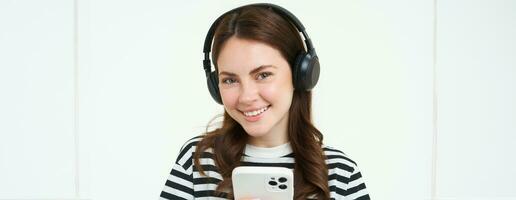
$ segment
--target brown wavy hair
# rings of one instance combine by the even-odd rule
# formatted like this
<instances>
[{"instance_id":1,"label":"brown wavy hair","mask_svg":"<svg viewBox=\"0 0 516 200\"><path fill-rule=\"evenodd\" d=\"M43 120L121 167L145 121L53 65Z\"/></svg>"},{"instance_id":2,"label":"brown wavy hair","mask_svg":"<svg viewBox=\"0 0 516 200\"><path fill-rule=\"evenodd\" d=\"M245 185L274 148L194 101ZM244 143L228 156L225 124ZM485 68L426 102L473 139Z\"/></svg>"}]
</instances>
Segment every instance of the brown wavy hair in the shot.
<instances>
[{"instance_id":1,"label":"brown wavy hair","mask_svg":"<svg viewBox=\"0 0 516 200\"><path fill-rule=\"evenodd\" d=\"M289 112L287 133L295 157L294 172L295 199L305 199L310 196L314 195L319 199L330 199L330 194L328 184L328 172L322 147L323 136L319 130L313 125L311 117L311 91L294 90L294 94ZM223 16L215 31L213 45L212 56L217 70L217 58L225 42L232 37L257 41L267 44L280 51L282 56L287 60L291 69L298 54L305 51L304 44L298 31L293 24L269 8L252 6L245 6ZM201 174L205 175L204 170L199 162L203 152L212 147L213 152L213 158L223 179L217 186L217 193L229 190L229 198L233 198L232 192L231 173L234 168L240 165L246 143L249 137L241 125L232 118L225 110L221 127L205 134L202 140L197 143L194 159L195 166Z\"/></svg>"}]
</instances>

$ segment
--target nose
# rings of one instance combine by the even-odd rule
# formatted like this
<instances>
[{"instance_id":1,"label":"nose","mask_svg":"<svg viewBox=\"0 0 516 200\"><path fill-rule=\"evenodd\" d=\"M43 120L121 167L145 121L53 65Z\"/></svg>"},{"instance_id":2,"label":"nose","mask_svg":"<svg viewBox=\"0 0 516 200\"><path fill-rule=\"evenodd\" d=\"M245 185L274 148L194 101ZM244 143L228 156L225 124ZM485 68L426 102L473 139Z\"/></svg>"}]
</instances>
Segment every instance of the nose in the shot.
<instances>
[{"instance_id":1,"label":"nose","mask_svg":"<svg viewBox=\"0 0 516 200\"><path fill-rule=\"evenodd\" d=\"M242 82L241 85L239 99L239 103L244 104L250 105L254 102L258 100L259 92L257 85L251 81L244 82Z\"/></svg>"}]
</instances>

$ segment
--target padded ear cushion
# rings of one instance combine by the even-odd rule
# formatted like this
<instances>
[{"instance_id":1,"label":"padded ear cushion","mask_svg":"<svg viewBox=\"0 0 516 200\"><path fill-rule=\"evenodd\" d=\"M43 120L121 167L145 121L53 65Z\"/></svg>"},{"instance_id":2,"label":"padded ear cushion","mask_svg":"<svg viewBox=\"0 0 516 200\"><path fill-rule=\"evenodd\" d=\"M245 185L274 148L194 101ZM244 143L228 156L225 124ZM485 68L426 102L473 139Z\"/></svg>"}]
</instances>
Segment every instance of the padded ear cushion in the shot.
<instances>
[{"instance_id":1,"label":"padded ear cushion","mask_svg":"<svg viewBox=\"0 0 516 200\"><path fill-rule=\"evenodd\" d=\"M301 62L305 56L306 55L304 52L300 52L296 57L296 59L292 68L293 84L295 89L300 90L304 90L304 89L300 83L300 79L301 79L299 71L300 71L300 68Z\"/></svg>"},{"instance_id":2,"label":"padded ear cushion","mask_svg":"<svg viewBox=\"0 0 516 200\"><path fill-rule=\"evenodd\" d=\"M218 85L218 79L217 72L215 71L211 72L210 73L210 74L207 78L207 83L209 91L213 99L218 103L222 105L223 104L222 101Z\"/></svg>"},{"instance_id":3,"label":"padded ear cushion","mask_svg":"<svg viewBox=\"0 0 516 200\"><path fill-rule=\"evenodd\" d=\"M295 65L293 68L293 76L294 84L296 89L309 91L317 84L319 76L320 69L319 64L318 57L309 53L301 53L297 56Z\"/></svg>"}]
</instances>

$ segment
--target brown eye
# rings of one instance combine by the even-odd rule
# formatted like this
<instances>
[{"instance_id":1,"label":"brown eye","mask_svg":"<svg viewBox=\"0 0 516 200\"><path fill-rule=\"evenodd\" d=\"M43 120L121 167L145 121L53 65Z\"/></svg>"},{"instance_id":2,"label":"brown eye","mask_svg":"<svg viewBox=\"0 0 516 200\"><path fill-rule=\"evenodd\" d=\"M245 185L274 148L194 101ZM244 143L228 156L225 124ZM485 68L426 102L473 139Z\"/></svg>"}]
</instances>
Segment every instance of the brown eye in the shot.
<instances>
[{"instance_id":1,"label":"brown eye","mask_svg":"<svg viewBox=\"0 0 516 200\"><path fill-rule=\"evenodd\" d=\"M269 72L263 72L259 74L258 75L258 79L261 80L262 80L270 76L271 75L273 74Z\"/></svg>"},{"instance_id":2,"label":"brown eye","mask_svg":"<svg viewBox=\"0 0 516 200\"><path fill-rule=\"evenodd\" d=\"M225 79L223 79L222 82L224 84L228 84L228 85L232 84L236 82L235 79L227 78Z\"/></svg>"}]
</instances>

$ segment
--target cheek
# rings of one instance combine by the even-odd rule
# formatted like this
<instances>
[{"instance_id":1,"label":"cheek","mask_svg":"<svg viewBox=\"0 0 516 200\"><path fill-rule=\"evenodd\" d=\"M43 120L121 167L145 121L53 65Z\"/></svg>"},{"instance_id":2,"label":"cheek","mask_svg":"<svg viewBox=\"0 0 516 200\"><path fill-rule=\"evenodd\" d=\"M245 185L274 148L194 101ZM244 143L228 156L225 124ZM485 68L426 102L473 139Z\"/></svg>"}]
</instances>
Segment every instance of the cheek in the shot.
<instances>
[{"instance_id":1,"label":"cheek","mask_svg":"<svg viewBox=\"0 0 516 200\"><path fill-rule=\"evenodd\" d=\"M220 91L221 97L224 105L230 107L234 107L234 105L236 105L238 98L239 93L234 90L229 89L225 89Z\"/></svg>"},{"instance_id":2,"label":"cheek","mask_svg":"<svg viewBox=\"0 0 516 200\"><path fill-rule=\"evenodd\" d=\"M293 89L289 87L286 85L282 87L278 87L277 85L271 85L260 89L262 90L261 91L261 96L267 101L271 103L278 103L283 102L287 103L291 101L293 93Z\"/></svg>"},{"instance_id":3,"label":"cheek","mask_svg":"<svg viewBox=\"0 0 516 200\"><path fill-rule=\"evenodd\" d=\"M271 102L271 103L276 100L279 94L280 96L280 93L278 91L279 88L272 85L267 85L269 86L263 87L260 90L260 95L267 101Z\"/></svg>"}]
</instances>

